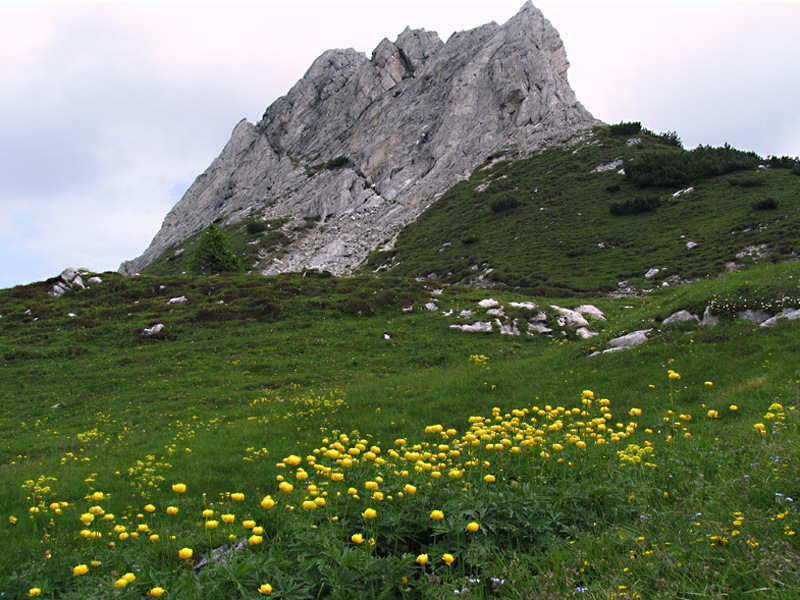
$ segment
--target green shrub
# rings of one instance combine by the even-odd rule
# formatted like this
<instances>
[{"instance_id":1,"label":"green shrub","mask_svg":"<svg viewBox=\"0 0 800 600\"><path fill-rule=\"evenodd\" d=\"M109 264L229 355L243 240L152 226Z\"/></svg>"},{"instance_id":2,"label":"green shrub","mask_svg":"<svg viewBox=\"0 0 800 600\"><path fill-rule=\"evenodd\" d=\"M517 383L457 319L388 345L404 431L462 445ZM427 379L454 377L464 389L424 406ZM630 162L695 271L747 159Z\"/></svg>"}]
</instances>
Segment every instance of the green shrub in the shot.
<instances>
[{"instance_id":1,"label":"green shrub","mask_svg":"<svg viewBox=\"0 0 800 600\"><path fill-rule=\"evenodd\" d=\"M258 234L264 232L267 228L267 224L263 221L257 220L248 222L246 227L247 233L253 235Z\"/></svg>"},{"instance_id":2,"label":"green shrub","mask_svg":"<svg viewBox=\"0 0 800 600\"><path fill-rule=\"evenodd\" d=\"M490 207L493 212L498 213L510 210L519 206L519 202L516 198L509 196L504 196L491 202Z\"/></svg>"},{"instance_id":3,"label":"green shrub","mask_svg":"<svg viewBox=\"0 0 800 600\"><path fill-rule=\"evenodd\" d=\"M201 236L193 257L193 267L201 273L243 272L244 270L241 260L230 250L223 234L213 222Z\"/></svg>"},{"instance_id":4,"label":"green shrub","mask_svg":"<svg viewBox=\"0 0 800 600\"><path fill-rule=\"evenodd\" d=\"M622 122L609 126L609 133L614 136L628 136L635 135L641 132L642 128L641 122Z\"/></svg>"},{"instance_id":5,"label":"green shrub","mask_svg":"<svg viewBox=\"0 0 800 600\"><path fill-rule=\"evenodd\" d=\"M699 179L717 176L738 171L753 169L761 163L762 159L753 152L746 152L735 149L726 144L722 147L700 146L691 151L653 151L645 152L630 160L625 161L625 178L641 188L652 187L668 187L687 184Z\"/></svg>"},{"instance_id":6,"label":"green shrub","mask_svg":"<svg viewBox=\"0 0 800 600\"><path fill-rule=\"evenodd\" d=\"M327 170L334 170L340 168L346 167L353 166L352 162L348 157L344 156L338 156L328 161L323 167Z\"/></svg>"},{"instance_id":7,"label":"green shrub","mask_svg":"<svg viewBox=\"0 0 800 600\"><path fill-rule=\"evenodd\" d=\"M609 211L611 215L615 216L632 215L651 211L660 206L662 202L660 198L654 195L648 196L639 196L633 199L613 203L609 205Z\"/></svg>"},{"instance_id":8,"label":"green shrub","mask_svg":"<svg viewBox=\"0 0 800 600\"><path fill-rule=\"evenodd\" d=\"M776 200L772 198L767 198L752 202L751 207L755 210L770 210L778 208L778 204Z\"/></svg>"}]
</instances>

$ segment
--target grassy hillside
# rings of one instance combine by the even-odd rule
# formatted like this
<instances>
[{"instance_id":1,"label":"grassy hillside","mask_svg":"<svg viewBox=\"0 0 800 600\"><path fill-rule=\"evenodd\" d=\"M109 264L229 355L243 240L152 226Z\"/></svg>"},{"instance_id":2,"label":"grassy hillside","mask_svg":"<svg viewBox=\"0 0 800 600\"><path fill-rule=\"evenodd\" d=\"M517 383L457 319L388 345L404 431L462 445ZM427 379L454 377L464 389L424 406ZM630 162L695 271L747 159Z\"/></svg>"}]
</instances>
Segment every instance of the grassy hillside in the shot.
<instances>
[{"instance_id":1,"label":"grassy hillside","mask_svg":"<svg viewBox=\"0 0 800 600\"><path fill-rule=\"evenodd\" d=\"M594 136L570 148L552 147L529 159L517 160L512 156L497 156L445 194L401 233L392 251L373 252L364 269L422 278L434 273L443 282L481 281L490 285L502 284L546 295L575 295L614 290L622 280L637 289L650 289L665 282L684 281L722 272L728 264L750 264L755 260L782 260L800 251L800 163L793 159L766 159L728 147L682 150L674 134L656 135L628 124L598 128ZM660 272L646 281L644 275L656 267Z\"/></svg>"},{"instance_id":2,"label":"grassy hillside","mask_svg":"<svg viewBox=\"0 0 800 600\"><path fill-rule=\"evenodd\" d=\"M461 310L474 309L489 293L451 285L440 294L409 278L335 278L306 273L273 277L101 276L103 283L55 299L46 295L52 281L0 291L0 557L0 590L4 597L93 598L364 598L690 598L789 598L800 594L798 429L800 321L781 320L771 328L731 318L739 309L800 307L800 262L763 265L634 298L550 297L494 290L490 294L510 311L510 301L533 301L543 308L592 302L607 315L594 338L466 333L451 328ZM661 322L682 307L699 313L710 304L726 315L716 327ZM612 338L637 329L652 329L648 343L622 352L589 356ZM797 185L789 171L763 174ZM141 335L158 322L166 327L156 336ZM436 312L422 308L434 296L439 304Z\"/></svg>"}]
</instances>

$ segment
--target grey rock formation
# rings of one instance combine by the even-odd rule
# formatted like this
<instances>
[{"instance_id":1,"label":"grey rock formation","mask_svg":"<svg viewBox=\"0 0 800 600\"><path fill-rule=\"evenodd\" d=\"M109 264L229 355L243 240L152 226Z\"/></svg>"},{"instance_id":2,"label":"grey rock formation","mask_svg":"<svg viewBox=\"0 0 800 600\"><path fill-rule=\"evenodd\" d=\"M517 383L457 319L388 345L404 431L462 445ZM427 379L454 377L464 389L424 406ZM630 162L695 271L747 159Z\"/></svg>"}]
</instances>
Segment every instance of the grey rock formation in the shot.
<instances>
[{"instance_id":1,"label":"grey rock formation","mask_svg":"<svg viewBox=\"0 0 800 600\"><path fill-rule=\"evenodd\" d=\"M644 330L638 330L613 339L608 342L608 346L613 349L625 349L634 347L642 344L647 341L647 334L653 330L651 329L646 329Z\"/></svg>"},{"instance_id":2,"label":"grey rock formation","mask_svg":"<svg viewBox=\"0 0 800 600\"><path fill-rule=\"evenodd\" d=\"M667 325L674 323L687 322L685 321L695 320L699 321L700 319L697 315L693 314L686 310L681 310L675 313L674 313L665 319L662 324Z\"/></svg>"},{"instance_id":3,"label":"grey rock formation","mask_svg":"<svg viewBox=\"0 0 800 600\"><path fill-rule=\"evenodd\" d=\"M715 326L719 323L719 318L711 313L711 306L707 306L703 314L700 324L704 326Z\"/></svg>"},{"instance_id":4,"label":"grey rock formation","mask_svg":"<svg viewBox=\"0 0 800 600\"><path fill-rule=\"evenodd\" d=\"M800 319L800 309L785 309L776 315L760 323L760 327L768 327L773 325L777 323L779 319L784 319L793 320Z\"/></svg>"},{"instance_id":5,"label":"grey rock formation","mask_svg":"<svg viewBox=\"0 0 800 600\"><path fill-rule=\"evenodd\" d=\"M564 327L565 326L573 328L582 327L588 327L589 325L588 321L578 312L570 309L566 309L555 305L550 306L559 313L557 320L560 326Z\"/></svg>"},{"instance_id":6,"label":"grey rock formation","mask_svg":"<svg viewBox=\"0 0 800 600\"><path fill-rule=\"evenodd\" d=\"M219 218L224 225L247 218L268 219L290 217L287 233L307 217L319 217L313 227L292 232L293 240L282 252L263 250L257 263L248 267L266 274L317 267L342 275L359 266L371 250L389 246L401 228L418 217L442 192L467 176L491 154L508 149L524 155L588 132L597 122L577 100L567 81L568 60L560 36L530 1L504 25L493 23L454 35L444 44L434 32L406 29L394 43L385 38L369 57L352 49L326 51L288 93L274 102L256 125L241 120L221 154L195 182L166 217L160 230L142 256L122 264L119 271L131 275Z\"/></svg>"},{"instance_id":7,"label":"grey rock formation","mask_svg":"<svg viewBox=\"0 0 800 600\"><path fill-rule=\"evenodd\" d=\"M773 316L762 310L753 310L749 309L737 313L737 317L742 320L750 321L755 323L760 324L766 321Z\"/></svg>"},{"instance_id":8,"label":"grey rock formation","mask_svg":"<svg viewBox=\"0 0 800 600\"><path fill-rule=\"evenodd\" d=\"M596 307L592 305L582 305L575 308L575 312L593 319L598 320L606 320L605 314Z\"/></svg>"}]
</instances>

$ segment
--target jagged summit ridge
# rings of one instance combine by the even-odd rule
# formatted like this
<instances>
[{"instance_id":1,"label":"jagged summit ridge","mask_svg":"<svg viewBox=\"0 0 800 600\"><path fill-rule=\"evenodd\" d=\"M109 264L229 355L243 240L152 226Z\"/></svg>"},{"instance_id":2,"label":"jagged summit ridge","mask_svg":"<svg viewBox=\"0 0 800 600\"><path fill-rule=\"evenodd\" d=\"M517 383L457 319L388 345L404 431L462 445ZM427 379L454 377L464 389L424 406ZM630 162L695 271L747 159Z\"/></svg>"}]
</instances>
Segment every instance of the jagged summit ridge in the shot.
<instances>
[{"instance_id":1,"label":"jagged summit ridge","mask_svg":"<svg viewBox=\"0 0 800 600\"><path fill-rule=\"evenodd\" d=\"M341 275L357 267L372 250L390 242L401 228L418 217L441 193L468 175L492 153L510 148L525 154L564 141L598 123L577 100L567 80L568 61L561 37L530 1L503 26L493 23L454 34L444 44L435 32L405 28L394 43L384 38L369 57L353 49L325 51L288 93L270 105L257 125L241 120L219 157L202 173L166 217L160 231L142 256L121 265L121 272L133 274L166 252L179 249L181 243L213 221L234 222L250 216L266 219L319 217L314 227L294 236L292 242L280 252L263 251L253 268L265 274L319 267Z\"/></svg>"}]
</instances>

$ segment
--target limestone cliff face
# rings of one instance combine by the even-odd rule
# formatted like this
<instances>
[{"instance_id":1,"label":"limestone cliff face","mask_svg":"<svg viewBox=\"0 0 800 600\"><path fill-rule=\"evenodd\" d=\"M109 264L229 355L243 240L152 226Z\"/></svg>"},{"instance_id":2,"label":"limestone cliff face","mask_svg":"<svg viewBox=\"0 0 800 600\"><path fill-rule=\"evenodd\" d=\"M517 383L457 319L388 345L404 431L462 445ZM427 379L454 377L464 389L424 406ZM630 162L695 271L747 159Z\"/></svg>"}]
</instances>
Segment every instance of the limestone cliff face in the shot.
<instances>
[{"instance_id":1,"label":"limestone cliff face","mask_svg":"<svg viewBox=\"0 0 800 600\"><path fill-rule=\"evenodd\" d=\"M166 217L160 231L142 256L122 264L120 271L133 274L219 217L230 223L248 217L261 219L319 217L314 227L293 235L293 241L279 253L263 252L254 269L265 274L319 267L341 275L357 267L372 249L387 245L401 228L418 217L441 193L468 175L490 155L503 149L525 154L566 140L598 123L577 100L567 80L568 61L560 36L530 1L503 26L492 23L454 35L444 44L434 32L406 29L394 43L385 38L369 57L352 49L328 51L316 59L302 79L284 96L275 101L256 125L242 120L220 155L196 181Z\"/></svg>"}]
</instances>

